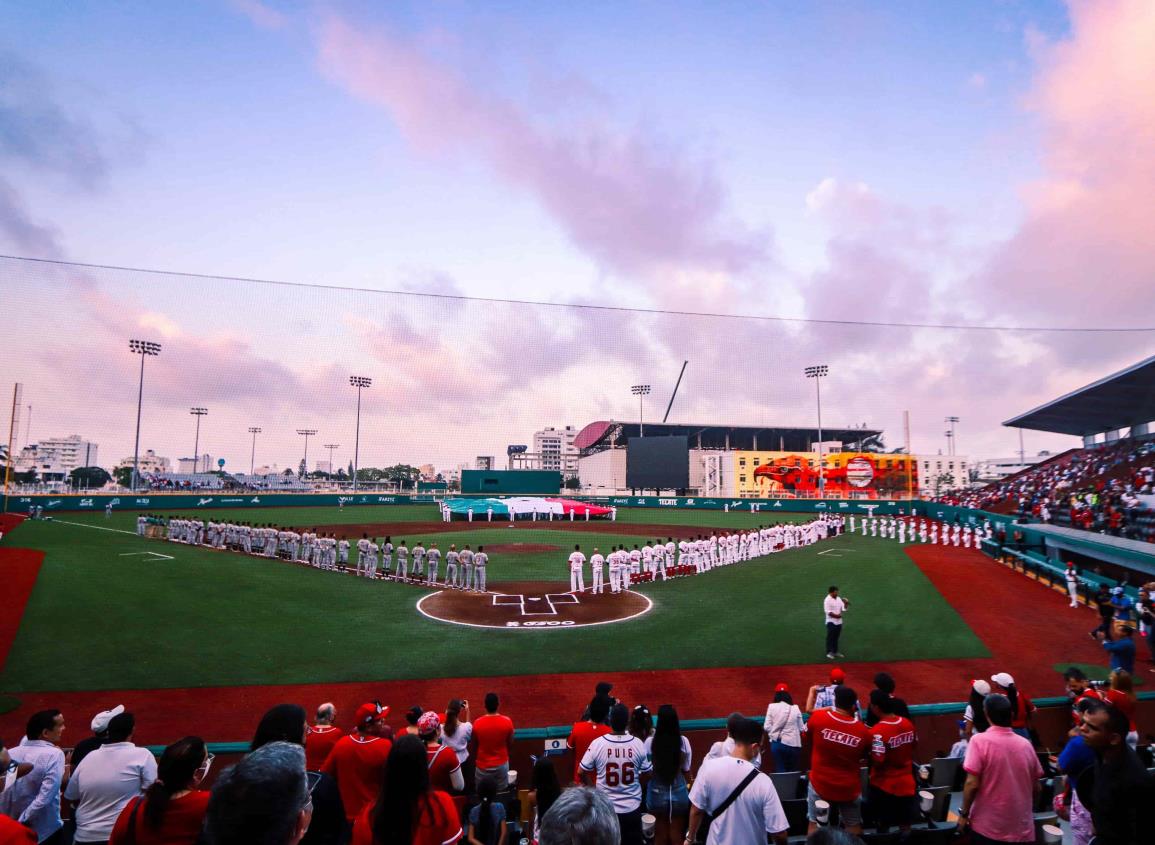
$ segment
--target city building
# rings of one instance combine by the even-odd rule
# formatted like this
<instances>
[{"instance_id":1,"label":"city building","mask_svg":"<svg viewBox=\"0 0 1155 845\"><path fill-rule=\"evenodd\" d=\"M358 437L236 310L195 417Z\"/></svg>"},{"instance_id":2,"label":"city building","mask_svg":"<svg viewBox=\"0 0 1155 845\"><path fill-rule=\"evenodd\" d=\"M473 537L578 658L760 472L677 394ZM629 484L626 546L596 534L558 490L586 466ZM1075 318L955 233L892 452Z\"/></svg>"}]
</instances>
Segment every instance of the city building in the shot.
<instances>
[{"instance_id":1,"label":"city building","mask_svg":"<svg viewBox=\"0 0 1155 845\"><path fill-rule=\"evenodd\" d=\"M999 481L1009 476L1030 468L1037 463L1044 461L1053 456L1050 451L1043 451L1035 455L1016 455L1012 457L999 457L982 459L974 462L973 468L975 475L975 480L984 484Z\"/></svg>"},{"instance_id":2,"label":"city building","mask_svg":"<svg viewBox=\"0 0 1155 845\"><path fill-rule=\"evenodd\" d=\"M932 456L914 456L918 469L918 492L924 496L934 496L946 491L961 489L971 486L972 482L970 475L971 464L966 456L940 454Z\"/></svg>"},{"instance_id":3,"label":"city building","mask_svg":"<svg viewBox=\"0 0 1155 845\"><path fill-rule=\"evenodd\" d=\"M484 471L490 471L496 469L496 458L493 456L477 456L475 459L475 464L472 468L464 464L459 468L464 469L474 469Z\"/></svg>"},{"instance_id":4,"label":"city building","mask_svg":"<svg viewBox=\"0 0 1155 845\"><path fill-rule=\"evenodd\" d=\"M169 458L157 456L155 452L151 449L139 454L139 471L142 475L147 474L159 474L172 472ZM116 469L133 468L133 456L128 456L118 463Z\"/></svg>"},{"instance_id":5,"label":"city building","mask_svg":"<svg viewBox=\"0 0 1155 845\"><path fill-rule=\"evenodd\" d=\"M216 466L211 455L206 453L199 457L199 459L192 457L183 457L178 459L178 473L212 472L216 470Z\"/></svg>"},{"instance_id":6,"label":"city building","mask_svg":"<svg viewBox=\"0 0 1155 845\"><path fill-rule=\"evenodd\" d=\"M72 470L82 467L97 465L98 455L98 445L84 439L78 433L70 436L46 439L23 448L14 464L16 470L22 472L35 471L40 479L49 476L67 476Z\"/></svg>"},{"instance_id":7,"label":"city building","mask_svg":"<svg viewBox=\"0 0 1155 845\"><path fill-rule=\"evenodd\" d=\"M426 463L419 466L418 470L421 480L426 481L433 481L436 477L436 470L434 465Z\"/></svg>"},{"instance_id":8,"label":"city building","mask_svg":"<svg viewBox=\"0 0 1155 845\"><path fill-rule=\"evenodd\" d=\"M562 472L564 476L577 475L578 469L579 449L573 444L579 431L573 426L565 426L564 428L548 427L534 433L532 451L538 458L538 469Z\"/></svg>"}]
</instances>

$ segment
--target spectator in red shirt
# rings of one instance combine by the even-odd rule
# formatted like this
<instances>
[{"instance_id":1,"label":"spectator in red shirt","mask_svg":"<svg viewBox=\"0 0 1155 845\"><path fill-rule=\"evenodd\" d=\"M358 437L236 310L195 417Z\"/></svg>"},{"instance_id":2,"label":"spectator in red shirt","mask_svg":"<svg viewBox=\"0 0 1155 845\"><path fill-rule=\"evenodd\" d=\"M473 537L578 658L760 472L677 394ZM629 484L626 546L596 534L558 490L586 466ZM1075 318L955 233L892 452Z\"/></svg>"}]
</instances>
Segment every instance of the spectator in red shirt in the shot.
<instances>
[{"instance_id":1,"label":"spectator in red shirt","mask_svg":"<svg viewBox=\"0 0 1155 845\"><path fill-rule=\"evenodd\" d=\"M596 697L591 700L588 710L589 719L574 724L567 740L567 747L573 751L574 757L574 767L573 784L581 784L580 769L580 763L590 745L597 737L610 733L610 728L605 722L608 716L610 701L607 697Z\"/></svg>"},{"instance_id":2,"label":"spectator in red shirt","mask_svg":"<svg viewBox=\"0 0 1155 845\"><path fill-rule=\"evenodd\" d=\"M870 710L876 720L870 730L872 735L869 784L868 808L873 816L880 833L885 833L893 826L898 826L904 835L909 833L912 821L917 817L916 786L912 767L918 735L912 722L896 713L896 700L879 688L871 693Z\"/></svg>"},{"instance_id":3,"label":"spectator in red shirt","mask_svg":"<svg viewBox=\"0 0 1155 845\"><path fill-rule=\"evenodd\" d=\"M509 759L514 737L514 728L512 720L498 712L499 699L496 693L488 692L484 700L486 714L473 722L473 738L476 745L476 782L479 789L483 780L489 779L494 781L499 792L508 786Z\"/></svg>"},{"instance_id":4,"label":"spectator in red shirt","mask_svg":"<svg viewBox=\"0 0 1155 845\"><path fill-rule=\"evenodd\" d=\"M306 739L306 746L307 768L312 771L319 771L327 758L331 750L343 734L334 724L336 717L336 709L333 703L324 703L317 708L316 715L316 723L312 726Z\"/></svg>"},{"instance_id":5,"label":"spectator in red shirt","mask_svg":"<svg viewBox=\"0 0 1155 845\"><path fill-rule=\"evenodd\" d=\"M1027 740L1031 740L1030 727L1031 716L1036 709L1030 699L1018 690L1012 676L1005 672L1000 672L991 677L995 692L1006 696L1011 704L1013 716L1011 726L1013 731Z\"/></svg>"},{"instance_id":6,"label":"spectator in red shirt","mask_svg":"<svg viewBox=\"0 0 1155 845\"><path fill-rule=\"evenodd\" d=\"M837 808L842 825L847 832L858 836L862 833L861 802L861 767L869 752L871 737L870 731L858 717L857 693L843 684L834 691L835 702L833 708L816 710L808 721L806 736L812 747L808 800L809 833L813 833L818 827L816 801L822 800Z\"/></svg>"},{"instance_id":7,"label":"spectator in red shirt","mask_svg":"<svg viewBox=\"0 0 1155 845\"><path fill-rule=\"evenodd\" d=\"M356 712L356 732L340 738L322 767L322 772L333 777L338 785L347 820L351 822L374 800L380 790L387 760L392 747L391 741L381 736L382 723L389 710L375 703L368 703L360 706Z\"/></svg>"},{"instance_id":8,"label":"spectator in red shirt","mask_svg":"<svg viewBox=\"0 0 1155 845\"><path fill-rule=\"evenodd\" d=\"M426 746L418 737L405 735L398 738L384 768L384 776L376 800L365 806L353 825L351 845L450 845L460 840L463 833L453 799L445 792L433 789L430 785Z\"/></svg>"},{"instance_id":9,"label":"spectator in red shirt","mask_svg":"<svg viewBox=\"0 0 1155 845\"><path fill-rule=\"evenodd\" d=\"M430 782L433 789L448 792L461 792L464 788L464 778L457 755L451 747L441 744L441 724L438 715L432 711L426 711L417 722L418 736L426 744Z\"/></svg>"},{"instance_id":10,"label":"spectator in red shirt","mask_svg":"<svg viewBox=\"0 0 1155 845\"><path fill-rule=\"evenodd\" d=\"M196 788L208 773L212 760L202 739L190 735L168 746L159 760L157 778L143 796L132 799L123 809L112 830L109 845L193 845L201 834L210 794Z\"/></svg>"}]
</instances>

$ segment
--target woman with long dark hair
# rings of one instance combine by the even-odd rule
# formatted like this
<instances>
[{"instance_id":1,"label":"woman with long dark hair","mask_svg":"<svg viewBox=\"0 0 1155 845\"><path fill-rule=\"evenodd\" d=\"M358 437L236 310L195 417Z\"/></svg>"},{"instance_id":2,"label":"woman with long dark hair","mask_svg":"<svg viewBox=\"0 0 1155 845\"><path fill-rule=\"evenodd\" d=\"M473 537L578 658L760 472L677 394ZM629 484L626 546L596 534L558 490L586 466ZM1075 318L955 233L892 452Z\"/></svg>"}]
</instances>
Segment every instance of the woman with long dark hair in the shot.
<instances>
[{"instance_id":1,"label":"woman with long dark hair","mask_svg":"<svg viewBox=\"0 0 1155 845\"><path fill-rule=\"evenodd\" d=\"M643 703L635 706L631 714L627 731L630 735L643 742L650 738L654 730L654 725L650 710Z\"/></svg>"},{"instance_id":2,"label":"woman with long dark hair","mask_svg":"<svg viewBox=\"0 0 1155 845\"><path fill-rule=\"evenodd\" d=\"M195 843L202 830L210 792L197 788L207 774L213 759L207 752L204 741L200 737L188 736L167 747L158 763L157 779L143 795L130 801L118 817L109 841L111 845L177 845Z\"/></svg>"},{"instance_id":3,"label":"woman with long dark hair","mask_svg":"<svg viewBox=\"0 0 1155 845\"><path fill-rule=\"evenodd\" d=\"M453 842L461 837L462 831L455 804L448 794L430 788L425 744L416 736L402 735L395 742L387 760L384 780L377 800L366 807L354 822L351 845L411 845L420 834L422 841Z\"/></svg>"},{"instance_id":4,"label":"woman with long dark hair","mask_svg":"<svg viewBox=\"0 0 1155 845\"><path fill-rule=\"evenodd\" d=\"M646 791L646 808L655 818L655 845L680 845L685 838L689 813L689 801L686 777L691 765L691 751L689 741L680 731L680 721L673 705L665 704L659 707L656 730L645 742L646 750L652 762L653 772Z\"/></svg>"},{"instance_id":5,"label":"woman with long dark hair","mask_svg":"<svg viewBox=\"0 0 1155 845\"><path fill-rule=\"evenodd\" d=\"M300 845L338 845L344 837L346 824L344 808L336 782L332 777L318 771L307 771L307 782L313 805L313 815L307 832ZM294 704L279 704L267 711L259 722L250 746L251 752L271 742L282 741L304 746L309 729L304 708Z\"/></svg>"},{"instance_id":6,"label":"woman with long dark hair","mask_svg":"<svg viewBox=\"0 0 1155 845\"><path fill-rule=\"evenodd\" d=\"M479 783L478 792L479 803L470 809L466 831L469 845L505 845L507 833L505 806L497 800L497 784L489 778Z\"/></svg>"},{"instance_id":7,"label":"woman with long dark hair","mask_svg":"<svg viewBox=\"0 0 1155 845\"><path fill-rule=\"evenodd\" d=\"M531 776L531 789L528 796L529 805L533 814L533 824L531 841L535 842L539 839L540 822L561 793L561 787L556 771L550 758L545 755L536 760Z\"/></svg>"},{"instance_id":8,"label":"woman with long dark hair","mask_svg":"<svg viewBox=\"0 0 1155 845\"><path fill-rule=\"evenodd\" d=\"M964 720L966 724L966 732L968 739L975 733L984 733L991 725L986 717L983 705L986 697L991 691L991 686L987 681L979 679L973 681L968 700L964 713Z\"/></svg>"},{"instance_id":9,"label":"woman with long dark hair","mask_svg":"<svg viewBox=\"0 0 1155 845\"><path fill-rule=\"evenodd\" d=\"M467 700L453 699L448 702L445 721L442 731L442 743L453 750L462 769L467 792L472 791L474 765L469 758L469 744L473 734L473 726L470 720L469 704Z\"/></svg>"}]
</instances>

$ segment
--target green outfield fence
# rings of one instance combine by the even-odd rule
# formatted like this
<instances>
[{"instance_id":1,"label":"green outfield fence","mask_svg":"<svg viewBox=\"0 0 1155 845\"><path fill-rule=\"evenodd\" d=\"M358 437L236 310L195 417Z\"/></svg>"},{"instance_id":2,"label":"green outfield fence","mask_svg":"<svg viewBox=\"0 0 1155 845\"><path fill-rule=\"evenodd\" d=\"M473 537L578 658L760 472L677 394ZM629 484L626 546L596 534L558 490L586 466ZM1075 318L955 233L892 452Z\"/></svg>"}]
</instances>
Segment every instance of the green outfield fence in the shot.
<instances>
[{"instance_id":1,"label":"green outfield fence","mask_svg":"<svg viewBox=\"0 0 1155 845\"><path fill-rule=\"evenodd\" d=\"M429 494L332 493L241 493L212 491L201 494L173 493L139 493L78 495L72 494L8 495L5 508L7 512L26 513L34 506L43 507L45 513L68 511L102 511L109 505L118 510L188 510L221 508L370 506L432 503L439 497ZM747 511L760 513L789 512L883 515L907 513L923 505L905 500L761 499L716 497L613 496L551 496L615 507Z\"/></svg>"}]
</instances>

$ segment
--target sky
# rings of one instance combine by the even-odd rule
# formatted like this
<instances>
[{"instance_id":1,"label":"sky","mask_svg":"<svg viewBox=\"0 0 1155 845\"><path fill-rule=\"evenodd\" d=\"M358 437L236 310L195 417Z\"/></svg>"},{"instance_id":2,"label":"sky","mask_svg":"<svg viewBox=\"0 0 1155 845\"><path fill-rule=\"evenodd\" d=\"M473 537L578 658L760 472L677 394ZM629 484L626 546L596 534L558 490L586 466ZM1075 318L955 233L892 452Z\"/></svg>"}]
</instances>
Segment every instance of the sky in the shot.
<instances>
[{"instance_id":1,"label":"sky","mask_svg":"<svg viewBox=\"0 0 1155 845\"><path fill-rule=\"evenodd\" d=\"M29 4L0 0L0 254L0 314L0 386L20 382L32 411L30 439L79 433L99 443L103 465L132 453L139 365L126 346L133 336L162 342L162 354L146 364L140 447L174 458L193 452L191 406L203 406L201 449L247 470L250 426L261 426L256 463L295 465L302 453L301 427L319 430L310 447L333 442L338 464L352 458L356 400L348 375L374 378L362 397L361 465L431 462L442 469L528 441L539 427L638 417L630 384L654 385L643 416L661 417L683 361L690 361L670 421L761 425L815 425L816 397L802 367L824 362L823 422L884 429L890 447L903 446L903 411L909 411L914 452L944 451L944 417L959 416L957 451L977 459L1017 453L1018 433L1000 422L1152 354L1155 338L1155 154L1155 5L1145 0L993 0L964 4L913 2L530 3L258 2ZM1027 432L1027 452L1076 446L1072 438Z\"/></svg>"}]
</instances>

